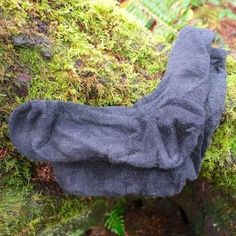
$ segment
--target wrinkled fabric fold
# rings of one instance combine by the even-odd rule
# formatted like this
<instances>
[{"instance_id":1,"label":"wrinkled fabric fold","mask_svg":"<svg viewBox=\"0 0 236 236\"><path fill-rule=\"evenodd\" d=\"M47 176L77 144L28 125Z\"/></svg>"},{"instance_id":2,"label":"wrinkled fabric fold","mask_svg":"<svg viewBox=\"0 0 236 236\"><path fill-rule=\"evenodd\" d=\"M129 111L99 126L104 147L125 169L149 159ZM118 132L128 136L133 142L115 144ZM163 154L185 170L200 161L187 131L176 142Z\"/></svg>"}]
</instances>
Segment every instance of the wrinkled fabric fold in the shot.
<instances>
[{"instance_id":1,"label":"wrinkled fabric fold","mask_svg":"<svg viewBox=\"0 0 236 236\"><path fill-rule=\"evenodd\" d=\"M193 180L197 178L201 167L201 163L214 131L219 123L222 114L225 108L226 81L225 62L226 52L222 49L212 48L212 43L215 37L214 33L207 29L201 29L188 26L181 30L170 54L166 71L156 90L137 101L132 107L117 106L109 107L96 107L68 102L37 100L28 102L17 107L12 113L9 120L10 136L12 142L20 152L31 160L52 162L58 184L67 192L77 195L104 196L114 196L132 194L156 196L168 196L173 195L181 191L187 180Z\"/></svg>"}]
</instances>

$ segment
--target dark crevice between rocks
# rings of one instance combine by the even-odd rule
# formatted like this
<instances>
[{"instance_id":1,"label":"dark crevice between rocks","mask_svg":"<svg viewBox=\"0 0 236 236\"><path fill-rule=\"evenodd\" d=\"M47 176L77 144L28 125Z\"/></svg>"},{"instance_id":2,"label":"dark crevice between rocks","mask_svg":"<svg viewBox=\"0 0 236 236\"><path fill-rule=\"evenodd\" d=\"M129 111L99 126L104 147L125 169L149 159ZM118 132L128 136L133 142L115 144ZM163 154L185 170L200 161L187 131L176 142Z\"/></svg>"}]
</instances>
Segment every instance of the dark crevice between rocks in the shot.
<instances>
[{"instance_id":1,"label":"dark crevice between rocks","mask_svg":"<svg viewBox=\"0 0 236 236\"><path fill-rule=\"evenodd\" d=\"M125 224L125 229L126 235L131 236L167 236L190 236L194 235L189 226L188 220L184 211L178 204L168 198L164 199L159 199L139 198L141 199L131 200L125 208L124 218ZM91 229L86 232L86 236L93 236L97 235L102 236L114 236L115 234L101 226L98 226Z\"/></svg>"},{"instance_id":2,"label":"dark crevice between rocks","mask_svg":"<svg viewBox=\"0 0 236 236\"><path fill-rule=\"evenodd\" d=\"M167 198L158 198L130 197L126 197L127 201L125 205L124 219L126 236L167 236L206 236L210 235L219 236L226 236L233 235L233 231L235 223L234 205L235 203L229 201L227 195L214 187L208 182L201 178L193 183L188 183L187 185L181 193L175 196ZM102 236L114 236L115 234L111 232L102 225L98 225L86 231L86 236L93 236L97 235ZM223 215L227 207L228 211L228 215Z\"/></svg>"}]
</instances>

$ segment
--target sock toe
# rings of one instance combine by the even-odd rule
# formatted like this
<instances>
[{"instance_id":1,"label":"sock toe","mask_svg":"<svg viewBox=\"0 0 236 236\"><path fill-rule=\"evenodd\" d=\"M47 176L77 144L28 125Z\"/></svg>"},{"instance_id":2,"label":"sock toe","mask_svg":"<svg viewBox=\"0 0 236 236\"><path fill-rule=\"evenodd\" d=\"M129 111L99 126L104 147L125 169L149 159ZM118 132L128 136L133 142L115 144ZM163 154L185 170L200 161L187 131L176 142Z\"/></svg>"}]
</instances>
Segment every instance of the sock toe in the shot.
<instances>
[{"instance_id":1,"label":"sock toe","mask_svg":"<svg viewBox=\"0 0 236 236\"><path fill-rule=\"evenodd\" d=\"M44 156L41 156L40 152L36 151L38 150L49 141L51 132L55 118L57 106L52 106L52 104L45 101L32 101L21 105L16 109L12 113L9 120L10 134L10 138L13 143L20 152L24 155L28 157L33 160L44 160Z\"/></svg>"},{"instance_id":2,"label":"sock toe","mask_svg":"<svg viewBox=\"0 0 236 236\"><path fill-rule=\"evenodd\" d=\"M12 142L15 146L19 152L26 156L29 156L31 152L31 147L30 138L28 134L29 126L28 128L27 115L30 113L31 109L31 103L33 102L28 102L16 108L11 114L9 120L9 132L10 138Z\"/></svg>"}]
</instances>

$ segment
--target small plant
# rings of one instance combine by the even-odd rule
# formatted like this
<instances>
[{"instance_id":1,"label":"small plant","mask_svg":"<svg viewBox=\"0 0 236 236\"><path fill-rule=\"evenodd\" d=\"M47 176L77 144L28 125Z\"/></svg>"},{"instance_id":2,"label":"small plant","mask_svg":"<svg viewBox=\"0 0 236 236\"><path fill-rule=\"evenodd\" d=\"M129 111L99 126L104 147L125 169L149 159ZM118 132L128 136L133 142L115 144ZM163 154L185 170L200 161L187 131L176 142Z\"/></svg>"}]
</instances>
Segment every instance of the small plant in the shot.
<instances>
[{"instance_id":1,"label":"small plant","mask_svg":"<svg viewBox=\"0 0 236 236\"><path fill-rule=\"evenodd\" d=\"M115 206L110 213L107 213L105 223L105 227L114 233L120 236L124 236L125 234L125 229L123 213L124 213L124 208L121 206Z\"/></svg>"}]
</instances>

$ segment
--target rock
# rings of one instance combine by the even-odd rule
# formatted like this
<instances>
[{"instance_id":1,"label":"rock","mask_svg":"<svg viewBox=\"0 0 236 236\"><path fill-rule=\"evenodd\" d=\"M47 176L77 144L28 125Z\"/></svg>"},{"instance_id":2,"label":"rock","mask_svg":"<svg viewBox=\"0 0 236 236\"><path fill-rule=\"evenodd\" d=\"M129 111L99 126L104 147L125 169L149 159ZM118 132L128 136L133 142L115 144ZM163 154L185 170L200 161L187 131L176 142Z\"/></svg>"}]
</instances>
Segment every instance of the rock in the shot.
<instances>
[{"instance_id":1,"label":"rock","mask_svg":"<svg viewBox=\"0 0 236 236\"><path fill-rule=\"evenodd\" d=\"M42 20L41 19L39 16L35 16L34 14L29 13L30 20L33 24L33 27L31 28L35 28L33 29L40 33L47 34L48 32L49 26L48 22L46 22Z\"/></svg>"},{"instance_id":2,"label":"rock","mask_svg":"<svg viewBox=\"0 0 236 236\"><path fill-rule=\"evenodd\" d=\"M48 31L49 26L48 25L46 22L42 21L39 19L35 19L36 23L38 30L37 28L38 32L46 34Z\"/></svg>"},{"instance_id":3,"label":"rock","mask_svg":"<svg viewBox=\"0 0 236 236\"><path fill-rule=\"evenodd\" d=\"M59 224L54 224L51 228L47 228L37 234L40 236L51 236L78 235L78 236L82 234L78 234L80 233L88 231L91 227L95 226L100 225L104 222L105 214L113 205L113 203L111 202L105 204L104 200L98 200L92 204L94 205L90 207L91 209L86 212L82 213L77 217L74 217L67 221Z\"/></svg>"},{"instance_id":4,"label":"rock","mask_svg":"<svg viewBox=\"0 0 236 236\"><path fill-rule=\"evenodd\" d=\"M218 189L210 183L200 178L196 181L188 184L181 193L170 198L177 203L181 208L184 212L191 228L194 234L192 235L211 235L218 236L229 235L233 235L234 228L235 222L234 215L234 210L235 200L229 195L223 193Z\"/></svg>"},{"instance_id":5,"label":"rock","mask_svg":"<svg viewBox=\"0 0 236 236\"><path fill-rule=\"evenodd\" d=\"M79 60L76 60L75 64L77 67L81 67L82 65L82 60L78 59Z\"/></svg>"},{"instance_id":6,"label":"rock","mask_svg":"<svg viewBox=\"0 0 236 236\"><path fill-rule=\"evenodd\" d=\"M156 50L160 52L164 50L166 46L164 44L158 43L155 47Z\"/></svg>"},{"instance_id":7,"label":"rock","mask_svg":"<svg viewBox=\"0 0 236 236\"><path fill-rule=\"evenodd\" d=\"M15 84L14 82L13 89L14 91L17 96L22 97L26 97L28 93L28 87L30 83L30 82L32 79L32 77L25 73L22 73L20 74L14 78Z\"/></svg>"},{"instance_id":8,"label":"rock","mask_svg":"<svg viewBox=\"0 0 236 236\"><path fill-rule=\"evenodd\" d=\"M83 71L82 74L82 76L86 78L91 77L94 75L94 72L90 71Z\"/></svg>"},{"instance_id":9,"label":"rock","mask_svg":"<svg viewBox=\"0 0 236 236\"><path fill-rule=\"evenodd\" d=\"M41 36L35 36L34 41L35 39L35 44L38 45L42 45L51 46L51 42L45 37Z\"/></svg>"},{"instance_id":10,"label":"rock","mask_svg":"<svg viewBox=\"0 0 236 236\"><path fill-rule=\"evenodd\" d=\"M19 35L17 36L13 36L12 41L13 45L17 46L30 47L35 46L46 45L50 46L51 44L51 43L46 37L35 35L29 36L31 35Z\"/></svg>"},{"instance_id":11,"label":"rock","mask_svg":"<svg viewBox=\"0 0 236 236\"><path fill-rule=\"evenodd\" d=\"M26 46L31 47L35 45L35 40L29 36L27 35L17 35L19 36L14 36L12 39L12 41L13 45L18 46Z\"/></svg>"},{"instance_id":12,"label":"rock","mask_svg":"<svg viewBox=\"0 0 236 236\"><path fill-rule=\"evenodd\" d=\"M20 85L14 86L14 91L17 96L21 98L23 98L27 96L28 92L28 86L26 84L22 84Z\"/></svg>"},{"instance_id":13,"label":"rock","mask_svg":"<svg viewBox=\"0 0 236 236\"><path fill-rule=\"evenodd\" d=\"M105 86L111 83L111 80L109 78L105 77L101 77L99 80L100 83Z\"/></svg>"},{"instance_id":14,"label":"rock","mask_svg":"<svg viewBox=\"0 0 236 236\"><path fill-rule=\"evenodd\" d=\"M213 217L208 215L206 215L204 221L204 234L207 235L218 235L220 236L222 232L218 232L221 230L218 228L218 224L216 223L215 222Z\"/></svg>"},{"instance_id":15,"label":"rock","mask_svg":"<svg viewBox=\"0 0 236 236\"><path fill-rule=\"evenodd\" d=\"M150 77L146 70L145 70L141 68L137 71L146 79L149 79Z\"/></svg>"},{"instance_id":16,"label":"rock","mask_svg":"<svg viewBox=\"0 0 236 236\"><path fill-rule=\"evenodd\" d=\"M41 52L44 58L48 60L52 58L53 54L52 49L49 47L42 47L41 50Z\"/></svg>"},{"instance_id":17,"label":"rock","mask_svg":"<svg viewBox=\"0 0 236 236\"><path fill-rule=\"evenodd\" d=\"M22 74L16 79L19 81L23 82L27 82L31 81L32 78L28 75L26 74Z\"/></svg>"},{"instance_id":18,"label":"rock","mask_svg":"<svg viewBox=\"0 0 236 236\"><path fill-rule=\"evenodd\" d=\"M127 76L124 74L122 74L121 77L121 83L124 84L125 84L127 80Z\"/></svg>"},{"instance_id":19,"label":"rock","mask_svg":"<svg viewBox=\"0 0 236 236\"><path fill-rule=\"evenodd\" d=\"M31 35L33 36L25 35L17 35L19 36L15 36L12 38L12 42L14 46L23 47L39 47L44 58L46 59L50 59L53 55L52 51L51 42L45 37L37 35Z\"/></svg>"}]
</instances>

